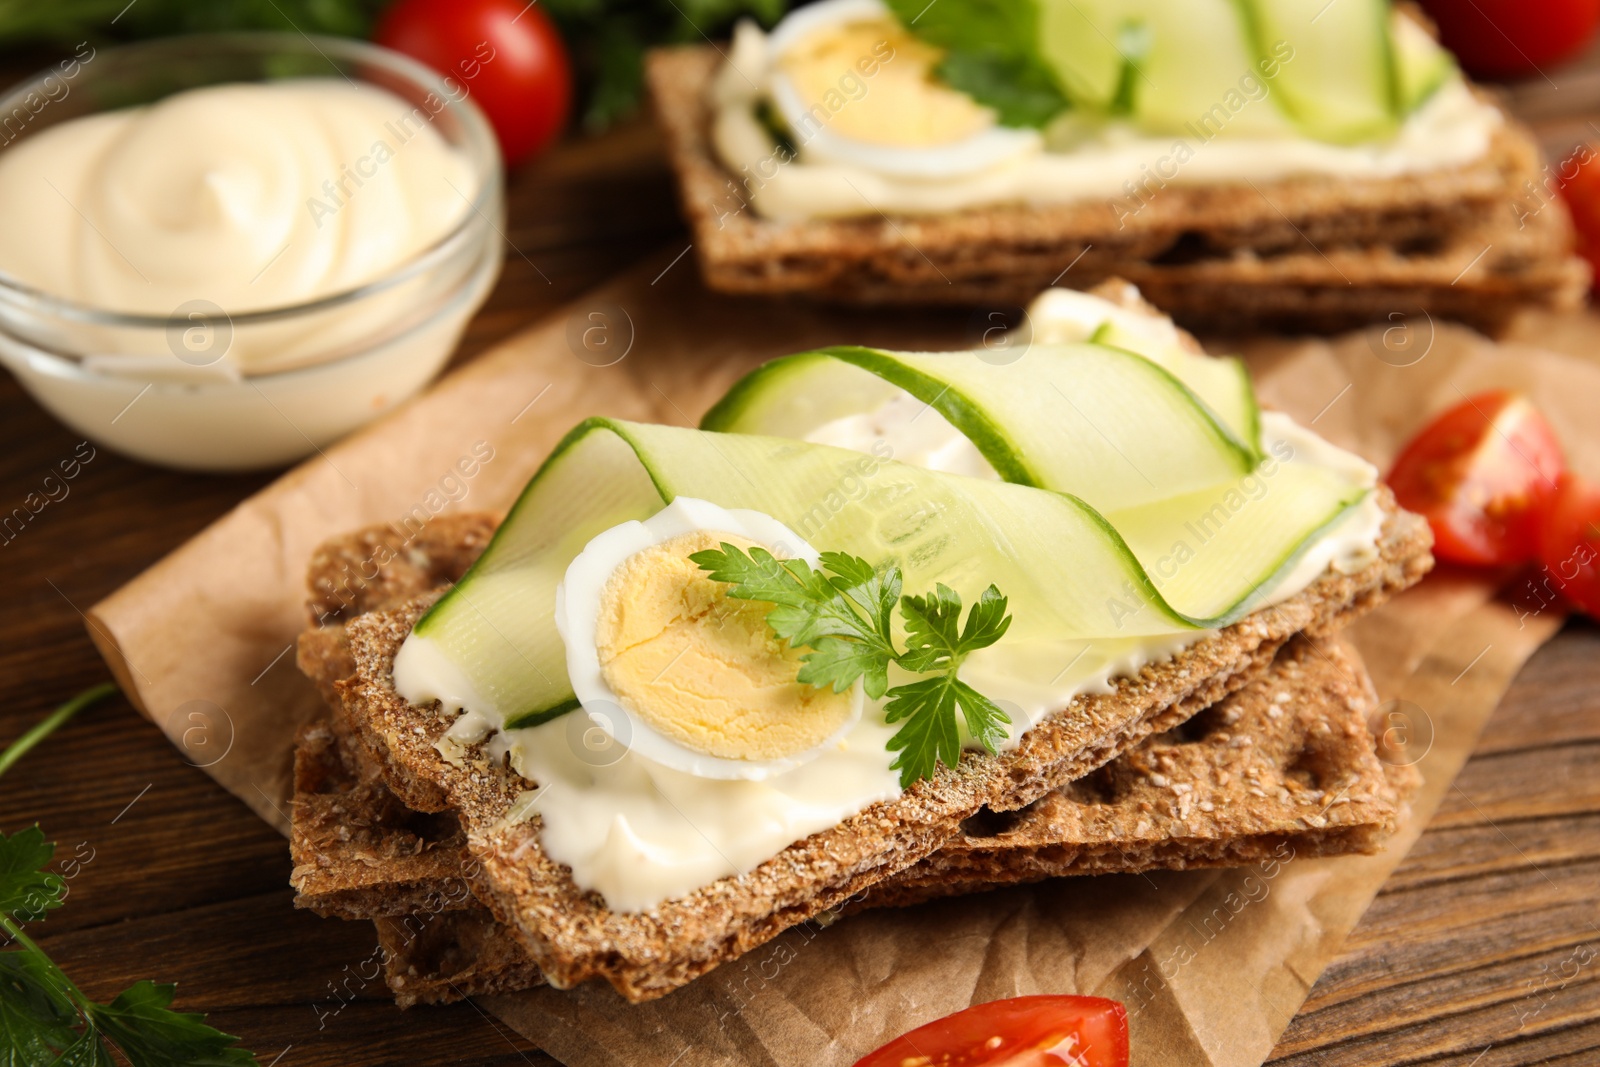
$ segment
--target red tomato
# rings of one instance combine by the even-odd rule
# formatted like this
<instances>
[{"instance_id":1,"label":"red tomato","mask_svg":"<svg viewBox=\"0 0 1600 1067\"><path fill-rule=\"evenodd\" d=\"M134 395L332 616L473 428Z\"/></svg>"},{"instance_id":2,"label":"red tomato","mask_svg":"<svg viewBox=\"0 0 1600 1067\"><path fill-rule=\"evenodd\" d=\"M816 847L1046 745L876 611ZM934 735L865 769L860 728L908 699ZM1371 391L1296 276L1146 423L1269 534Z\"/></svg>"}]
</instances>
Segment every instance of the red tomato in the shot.
<instances>
[{"instance_id":1,"label":"red tomato","mask_svg":"<svg viewBox=\"0 0 1600 1067\"><path fill-rule=\"evenodd\" d=\"M957 1067L1127 1067L1129 1054L1127 1015L1122 1003L1100 997L1040 995L1020 997L977 1005L908 1032L858 1061L855 1067L904 1067L908 1064Z\"/></svg>"},{"instance_id":2,"label":"red tomato","mask_svg":"<svg viewBox=\"0 0 1600 1067\"><path fill-rule=\"evenodd\" d=\"M1561 479L1559 492L1543 526L1540 550L1540 558L1551 579L1550 584L1591 617L1600 618L1600 489L1569 473Z\"/></svg>"},{"instance_id":3,"label":"red tomato","mask_svg":"<svg viewBox=\"0 0 1600 1067\"><path fill-rule=\"evenodd\" d=\"M373 36L378 44L411 56L451 79L451 87L460 86L486 114L496 133L507 165L513 165L539 152L563 130L569 116L573 93L573 78L567 51L556 28L538 5L520 0L399 0L386 10Z\"/></svg>"},{"instance_id":4,"label":"red tomato","mask_svg":"<svg viewBox=\"0 0 1600 1067\"><path fill-rule=\"evenodd\" d=\"M1584 50L1600 22L1600 0L1422 0L1422 6L1437 24L1443 44L1454 53L1469 73L1490 77L1513 77L1533 75Z\"/></svg>"},{"instance_id":5,"label":"red tomato","mask_svg":"<svg viewBox=\"0 0 1600 1067\"><path fill-rule=\"evenodd\" d=\"M1576 235L1576 251L1591 264L1596 286L1600 286L1600 153L1591 145L1580 145L1562 162L1555 177L1562 197L1569 207Z\"/></svg>"},{"instance_id":6,"label":"red tomato","mask_svg":"<svg viewBox=\"0 0 1600 1067\"><path fill-rule=\"evenodd\" d=\"M1426 516L1435 534L1435 554L1441 558L1469 564L1505 564L1529 561L1538 554L1540 523L1555 495L1557 482L1565 467L1562 451L1552 429L1527 398L1504 390L1474 396L1439 416L1406 446L1386 478L1401 506Z\"/></svg>"}]
</instances>

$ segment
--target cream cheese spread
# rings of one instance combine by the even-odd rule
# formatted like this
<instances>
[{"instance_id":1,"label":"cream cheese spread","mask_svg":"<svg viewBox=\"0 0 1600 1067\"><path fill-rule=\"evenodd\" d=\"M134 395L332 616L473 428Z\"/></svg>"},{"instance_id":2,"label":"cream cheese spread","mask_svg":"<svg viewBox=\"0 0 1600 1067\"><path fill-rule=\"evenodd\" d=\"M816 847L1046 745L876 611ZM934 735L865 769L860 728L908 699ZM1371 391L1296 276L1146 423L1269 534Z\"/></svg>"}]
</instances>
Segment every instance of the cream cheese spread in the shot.
<instances>
[{"instance_id":1,"label":"cream cheese spread","mask_svg":"<svg viewBox=\"0 0 1600 1067\"><path fill-rule=\"evenodd\" d=\"M935 214L1006 203L1045 205L1087 200L1105 201L1121 223L1137 213L1166 186L1268 181L1298 175L1350 178L1384 178L1457 166L1484 156L1502 119L1499 110L1476 97L1460 77L1451 78L1388 139L1360 144L1334 144L1299 135L1255 137L1196 129L1180 136L1148 134L1126 123L1060 124L1046 135L1000 127L968 139L981 153L951 151L961 142L924 147L923 156L941 161L935 171L906 165L907 152L889 153L878 143L844 136L827 125L791 132L793 151L779 145L757 114L764 101L795 93L775 46L790 44L742 23L729 61L713 88L712 148L734 176L737 196L762 216L783 221L879 214ZM860 96L842 92L836 115L848 118L874 100L877 82L857 78L866 87ZM897 55L881 65L884 73L903 60ZM1264 99L1247 106L1273 106Z\"/></svg>"}]
</instances>

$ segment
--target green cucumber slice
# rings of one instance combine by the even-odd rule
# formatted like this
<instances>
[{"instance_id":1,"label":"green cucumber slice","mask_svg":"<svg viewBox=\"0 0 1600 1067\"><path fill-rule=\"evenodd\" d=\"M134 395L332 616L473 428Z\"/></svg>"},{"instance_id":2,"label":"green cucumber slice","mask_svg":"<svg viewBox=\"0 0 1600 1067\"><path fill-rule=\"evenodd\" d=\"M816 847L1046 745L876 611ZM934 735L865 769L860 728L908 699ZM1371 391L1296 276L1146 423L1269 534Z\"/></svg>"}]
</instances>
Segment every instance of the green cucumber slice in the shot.
<instances>
[{"instance_id":1,"label":"green cucumber slice","mask_svg":"<svg viewBox=\"0 0 1600 1067\"><path fill-rule=\"evenodd\" d=\"M1284 137L1295 135L1295 126L1282 112L1260 65L1235 0L1141 0L1124 6L1137 9L1149 30L1149 47L1133 85L1133 113L1141 128L1155 132L1168 132L1208 141L1217 136Z\"/></svg>"},{"instance_id":2,"label":"green cucumber slice","mask_svg":"<svg viewBox=\"0 0 1600 1067\"><path fill-rule=\"evenodd\" d=\"M1117 15L1121 4L1083 0L1039 0L1039 50L1076 106L1104 111L1111 110L1128 65L1141 63L1138 48L1138 27L1134 24L1122 25ZM1135 80L1139 74L1130 72Z\"/></svg>"},{"instance_id":3,"label":"green cucumber slice","mask_svg":"<svg viewBox=\"0 0 1600 1067\"><path fill-rule=\"evenodd\" d=\"M1279 61L1273 90L1282 107L1306 136L1337 143L1353 143L1380 139L1392 133L1398 125L1399 112L1391 42L1388 0L1240 0L1253 38L1258 59Z\"/></svg>"},{"instance_id":4,"label":"green cucumber slice","mask_svg":"<svg viewBox=\"0 0 1600 1067\"><path fill-rule=\"evenodd\" d=\"M1227 625L1252 609L1258 590L1295 561L1319 531L1368 492L1320 468L1280 466L1269 491L1229 514L1226 546L1182 563L1174 578L1162 562L1188 524L1207 514L1208 493L1227 505L1222 486L1187 494L1163 516L1159 502L1131 509L1123 516L1140 545L1132 548L1105 517L1074 496L1017 485L941 474L858 453L787 439L594 419L575 427L536 473L476 565L416 624L415 635L429 640L461 670L509 727L542 721L571 706L564 647L553 620L554 593L569 563L593 536L623 521L646 518L681 494L772 515L815 546L853 553L880 565L901 565L908 589L923 590L941 581L970 599L992 582L1010 596L1014 639L1058 641L1106 636L1132 637Z\"/></svg>"},{"instance_id":5,"label":"green cucumber slice","mask_svg":"<svg viewBox=\"0 0 1600 1067\"><path fill-rule=\"evenodd\" d=\"M703 418L702 429L803 438L831 419L873 411L897 388L928 404L967 437L1005 481L1068 492L1105 511L1126 507L1234 479L1254 466L1256 449L1234 435L1194 393L1168 369L1141 355L1096 344L1057 345L1033 344L1007 363L989 362L981 352L910 353L842 346L775 360L744 378Z\"/></svg>"},{"instance_id":6,"label":"green cucumber slice","mask_svg":"<svg viewBox=\"0 0 1600 1067\"><path fill-rule=\"evenodd\" d=\"M1367 495L1341 472L1313 465L1267 463L1239 480L1106 515L1169 602L1212 613L1226 600L1230 610L1248 613L1260 606L1273 581L1292 565L1317 532L1328 527L1344 513L1345 507ZM1276 561L1255 568L1265 576L1242 598L1239 589L1223 577L1240 560ZM1281 525L1305 534L1305 539L1291 548L1284 543Z\"/></svg>"},{"instance_id":7,"label":"green cucumber slice","mask_svg":"<svg viewBox=\"0 0 1600 1067\"><path fill-rule=\"evenodd\" d=\"M1190 351L1181 345L1167 320L1128 315L1106 319L1090 338L1092 342L1137 354L1157 364L1185 383L1236 439L1257 448L1260 437L1260 413L1248 371L1239 359L1232 357L1215 357Z\"/></svg>"},{"instance_id":8,"label":"green cucumber slice","mask_svg":"<svg viewBox=\"0 0 1600 1067\"><path fill-rule=\"evenodd\" d=\"M1423 26L1397 8L1390 16L1396 66L1397 88L1401 114L1410 114L1424 103L1453 76L1457 69L1454 57L1434 39Z\"/></svg>"},{"instance_id":9,"label":"green cucumber slice","mask_svg":"<svg viewBox=\"0 0 1600 1067\"><path fill-rule=\"evenodd\" d=\"M1211 410L1236 439L1260 451L1260 416L1252 384L1243 362L1231 357L1213 357L1188 347L1170 318L1137 310L1085 292L1055 287L1037 296L1028 310L1034 343L1068 343L1088 340L1134 352L1159 364L1185 383Z\"/></svg>"},{"instance_id":10,"label":"green cucumber slice","mask_svg":"<svg viewBox=\"0 0 1600 1067\"><path fill-rule=\"evenodd\" d=\"M1142 129L1208 139L1221 133L1250 136L1290 136L1296 131L1272 99L1236 0L1041 0L1039 48L1077 105L1102 111L1129 111Z\"/></svg>"}]
</instances>

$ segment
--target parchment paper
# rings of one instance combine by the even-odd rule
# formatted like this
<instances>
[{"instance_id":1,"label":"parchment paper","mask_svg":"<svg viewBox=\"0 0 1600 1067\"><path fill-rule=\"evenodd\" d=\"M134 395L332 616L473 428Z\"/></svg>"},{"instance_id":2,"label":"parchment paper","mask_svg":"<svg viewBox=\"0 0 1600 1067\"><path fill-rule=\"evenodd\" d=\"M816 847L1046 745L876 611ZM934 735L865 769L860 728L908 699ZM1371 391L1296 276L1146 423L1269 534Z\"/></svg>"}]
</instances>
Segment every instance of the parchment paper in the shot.
<instances>
[{"instance_id":1,"label":"parchment paper","mask_svg":"<svg viewBox=\"0 0 1600 1067\"><path fill-rule=\"evenodd\" d=\"M1067 880L798 928L678 992L648 1005L629 1005L601 986L490 998L489 1005L524 1034L570 1065L845 1064L901 1031L972 1003L1032 992L1095 992L1125 1001L1132 1015L1136 1064L1260 1064L1377 889L1425 824L1520 665L1561 623L1560 613L1522 576L1443 572L1358 625L1354 633L1385 699L1383 728L1403 731L1426 779L1397 840L1382 856L1318 860L1284 856L1249 870ZM985 313L850 313L706 294L687 265L659 276L665 256L620 278L455 373L393 415L290 472L90 611L90 631L131 699L185 754L271 823L285 830L292 734L320 705L293 665L292 641L303 624L303 570L314 545L360 524L507 504L556 440L582 416L605 414L690 425L742 370L769 356L837 341L931 349L975 346L996 321ZM1600 406L1600 367L1522 345L1495 345L1463 329L1428 322L1323 341L1267 341L1244 345L1265 400L1383 465L1426 416L1490 384L1526 388L1555 422L1579 469L1600 475L1600 437L1584 419ZM1570 352L1588 325L1559 323Z\"/></svg>"}]
</instances>

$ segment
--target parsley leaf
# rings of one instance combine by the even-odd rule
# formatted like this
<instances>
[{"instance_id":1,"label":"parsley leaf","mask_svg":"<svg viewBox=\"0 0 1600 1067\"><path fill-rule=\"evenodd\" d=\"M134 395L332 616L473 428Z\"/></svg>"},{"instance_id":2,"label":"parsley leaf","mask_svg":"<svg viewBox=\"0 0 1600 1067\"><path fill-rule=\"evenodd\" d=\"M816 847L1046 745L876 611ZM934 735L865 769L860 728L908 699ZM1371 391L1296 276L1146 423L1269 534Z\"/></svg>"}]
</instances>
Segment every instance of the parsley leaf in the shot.
<instances>
[{"instance_id":1,"label":"parsley leaf","mask_svg":"<svg viewBox=\"0 0 1600 1067\"><path fill-rule=\"evenodd\" d=\"M688 557L714 580L733 584L730 597L771 602L774 606L766 616L770 629L793 647L809 647L813 650L802 656L801 681L842 691L861 678L870 697L882 696L887 687L887 665L895 659L890 632L891 609L900 589L899 570L880 576L866 562L832 553L820 558L825 570L834 572L831 578L798 559L778 560L759 546L746 552L724 541L719 549L697 552Z\"/></svg>"},{"instance_id":2,"label":"parsley leaf","mask_svg":"<svg viewBox=\"0 0 1600 1067\"><path fill-rule=\"evenodd\" d=\"M957 50L951 52L938 66L937 73L946 83L996 111L1001 126L1039 128L1046 125L1067 107L1067 101L1050 70L1042 62L997 52Z\"/></svg>"},{"instance_id":3,"label":"parsley leaf","mask_svg":"<svg viewBox=\"0 0 1600 1067\"><path fill-rule=\"evenodd\" d=\"M237 1039L206 1025L203 1016L170 1010L175 987L141 980L106 1005L88 999L21 927L63 904L65 879L48 869L55 849L36 825L9 835L0 832L0 930L16 948L0 952L0 1067L115 1067L113 1045L133 1067L256 1067L255 1055L237 1046ZM84 692L0 752L0 773L75 713L116 690L104 684Z\"/></svg>"},{"instance_id":4,"label":"parsley leaf","mask_svg":"<svg viewBox=\"0 0 1600 1067\"><path fill-rule=\"evenodd\" d=\"M79 1021L79 1015L72 1001L57 984L48 965L27 952L0 952L0 1065L12 1067L53 1062L59 1051L73 1044L78 1037L73 1028Z\"/></svg>"},{"instance_id":5,"label":"parsley leaf","mask_svg":"<svg viewBox=\"0 0 1600 1067\"><path fill-rule=\"evenodd\" d=\"M953 677L946 673L893 688L885 708L885 720L890 723L906 722L887 743L887 749L900 753L890 766L900 771L902 786L919 779L932 777L939 761L952 768L959 762L960 748Z\"/></svg>"},{"instance_id":6,"label":"parsley leaf","mask_svg":"<svg viewBox=\"0 0 1600 1067\"><path fill-rule=\"evenodd\" d=\"M117 1047L135 1067L168 1067L174 1063L197 1067L253 1067L257 1062L252 1054L236 1046L237 1039L206 1025L203 1015L174 1012L169 1007L176 987L171 984L158 984L145 980L136 983L113 1000L110 1005L90 1005L90 1019Z\"/></svg>"},{"instance_id":7,"label":"parsley leaf","mask_svg":"<svg viewBox=\"0 0 1600 1067\"><path fill-rule=\"evenodd\" d=\"M912 34L947 52L936 72L945 82L997 111L1003 126L1043 127L1070 104L1038 47L1039 0L962 0L958 2L929 4L924 0L888 0L890 9Z\"/></svg>"},{"instance_id":8,"label":"parsley leaf","mask_svg":"<svg viewBox=\"0 0 1600 1067\"><path fill-rule=\"evenodd\" d=\"M236 1047L237 1039L204 1024L203 1016L169 1010L175 986L139 981L106 1006L89 1000L18 925L29 909L45 910L36 901L42 892L59 905L62 879L45 869L55 851L36 826L8 836L0 832L0 861L8 894L0 927L21 947L0 953L0 1067L100 1067L114 1062L105 1042L113 1043L134 1067L254 1067L257 1061L250 1052Z\"/></svg>"},{"instance_id":9,"label":"parsley leaf","mask_svg":"<svg viewBox=\"0 0 1600 1067\"><path fill-rule=\"evenodd\" d=\"M99 1033L92 1028L85 1030L49 1067L116 1067L116 1063Z\"/></svg>"},{"instance_id":10,"label":"parsley leaf","mask_svg":"<svg viewBox=\"0 0 1600 1067\"><path fill-rule=\"evenodd\" d=\"M989 751L993 752L1006 736L1006 731L1002 728L1011 722L1009 715L995 703L966 683L956 679L953 684L954 696L970 734Z\"/></svg>"},{"instance_id":11,"label":"parsley leaf","mask_svg":"<svg viewBox=\"0 0 1600 1067\"><path fill-rule=\"evenodd\" d=\"M871 699L887 696L885 721L904 723L886 746L897 755L890 768L899 770L902 788L934 774L939 762L953 768L960 759L961 743L958 714L974 740L993 752L1004 739L1009 718L999 706L958 678L965 656L1000 640L1010 627L1007 599L991 584L962 619L961 596L941 583L927 596L902 595L902 577L898 566L879 571L864 559L833 551L819 554L820 572L801 560L779 561L757 546L746 552L724 541L718 549L694 553L689 557L715 580L733 584L728 596L769 602L768 626L792 647L807 647L797 681L841 692L859 679ZM888 667L892 664L912 673L933 675L889 689ZM897 605L906 626L905 652L895 650L892 616Z\"/></svg>"},{"instance_id":12,"label":"parsley leaf","mask_svg":"<svg viewBox=\"0 0 1600 1067\"><path fill-rule=\"evenodd\" d=\"M931 597L906 596L902 604L902 612L907 624L907 651L900 663L909 670L921 672L947 669L970 652L992 645L1002 637L1010 626L1010 616L1006 613L1007 599L991 584L969 611L965 628L960 627L961 600L956 593L940 583Z\"/></svg>"},{"instance_id":13,"label":"parsley leaf","mask_svg":"<svg viewBox=\"0 0 1600 1067\"><path fill-rule=\"evenodd\" d=\"M8 837L0 833L0 915L11 916L21 923L31 922L43 917L46 912L61 905L65 886L61 875L45 870L53 857L54 845L45 841L41 830L35 825Z\"/></svg>"},{"instance_id":14,"label":"parsley leaf","mask_svg":"<svg viewBox=\"0 0 1600 1067\"><path fill-rule=\"evenodd\" d=\"M864 642L850 641L835 637L823 637L813 645L813 650L802 657L802 666L797 675L797 681L818 687L831 686L835 692L842 692L860 678L867 693L874 699L882 696L887 689L887 669L889 660L876 648Z\"/></svg>"}]
</instances>

